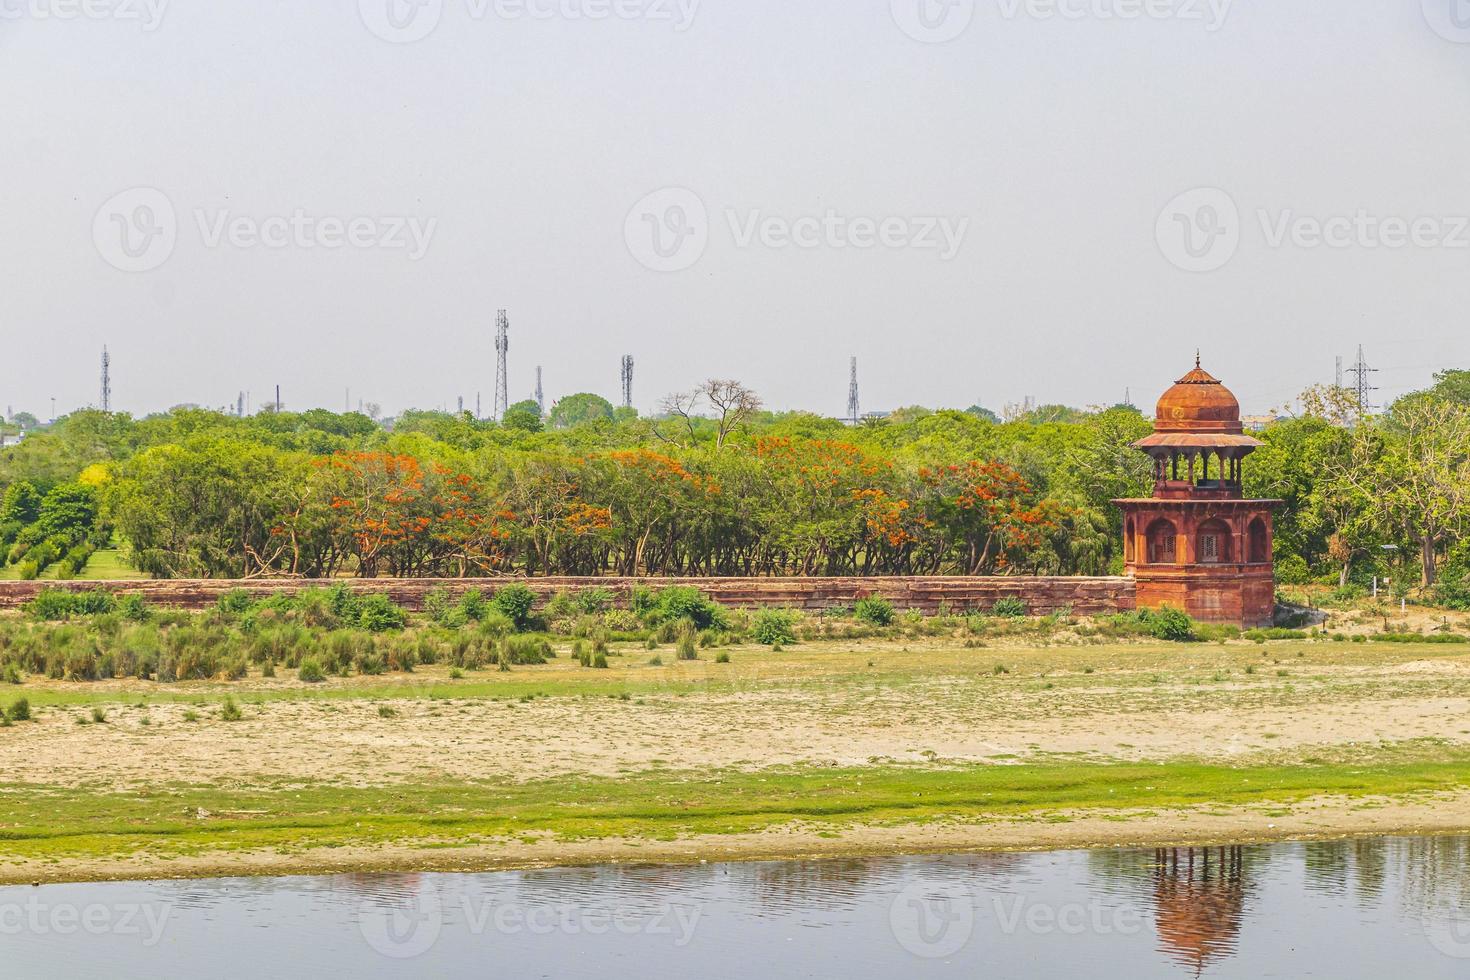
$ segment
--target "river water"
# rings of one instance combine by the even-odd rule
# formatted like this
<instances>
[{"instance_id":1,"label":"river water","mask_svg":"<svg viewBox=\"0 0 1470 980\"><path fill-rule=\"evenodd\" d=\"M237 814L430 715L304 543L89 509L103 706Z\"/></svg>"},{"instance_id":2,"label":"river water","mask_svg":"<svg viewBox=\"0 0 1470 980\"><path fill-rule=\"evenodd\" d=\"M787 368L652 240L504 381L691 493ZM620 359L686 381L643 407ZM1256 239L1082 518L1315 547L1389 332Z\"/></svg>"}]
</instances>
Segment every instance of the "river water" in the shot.
<instances>
[{"instance_id":1,"label":"river water","mask_svg":"<svg viewBox=\"0 0 1470 980\"><path fill-rule=\"evenodd\" d=\"M690 866L610 866L476 875L410 874L63 885L0 889L0 978L338 977L610 978L839 977L1122 977L1130 979L1190 977L1470 978L1470 838L1395 838L1363 841L1197 849L1001 854Z\"/></svg>"}]
</instances>

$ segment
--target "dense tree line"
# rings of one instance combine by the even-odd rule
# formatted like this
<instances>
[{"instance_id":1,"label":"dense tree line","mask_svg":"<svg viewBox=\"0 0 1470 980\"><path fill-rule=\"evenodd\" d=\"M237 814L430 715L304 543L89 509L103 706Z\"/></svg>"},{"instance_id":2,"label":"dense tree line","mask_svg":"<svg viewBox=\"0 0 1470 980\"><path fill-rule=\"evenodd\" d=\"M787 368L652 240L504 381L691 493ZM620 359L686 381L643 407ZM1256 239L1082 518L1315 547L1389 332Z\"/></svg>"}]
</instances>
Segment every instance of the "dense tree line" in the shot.
<instances>
[{"instance_id":1,"label":"dense tree line","mask_svg":"<svg viewBox=\"0 0 1470 980\"><path fill-rule=\"evenodd\" d=\"M444 413L408 412L384 425L361 414L267 412L243 418L186 407L141 419L89 411L67 417L0 451L0 557L32 576L63 556L115 539L135 568L159 576L412 576L575 575L1102 574L1121 569L1120 519L1109 500L1148 492L1149 460L1128 445L1150 431L1151 421L1130 406L1088 411L1050 407L1003 422L983 411L902 410L889 419L854 427L809 414L765 412L751 392L729 381L667 399L658 419L642 419L595 396L573 396L542 417L534 402L515 405L502 425ZM1446 372L1432 390L1403 399L1382 416L1359 418L1343 392L1319 388L1303 396L1303 410L1261 433L1266 446L1247 462L1247 493L1286 500L1278 527L1277 558L1286 581L1328 578L1344 585L1411 560L1423 585L1458 582L1464 575L1470 515L1470 372Z\"/></svg>"}]
</instances>

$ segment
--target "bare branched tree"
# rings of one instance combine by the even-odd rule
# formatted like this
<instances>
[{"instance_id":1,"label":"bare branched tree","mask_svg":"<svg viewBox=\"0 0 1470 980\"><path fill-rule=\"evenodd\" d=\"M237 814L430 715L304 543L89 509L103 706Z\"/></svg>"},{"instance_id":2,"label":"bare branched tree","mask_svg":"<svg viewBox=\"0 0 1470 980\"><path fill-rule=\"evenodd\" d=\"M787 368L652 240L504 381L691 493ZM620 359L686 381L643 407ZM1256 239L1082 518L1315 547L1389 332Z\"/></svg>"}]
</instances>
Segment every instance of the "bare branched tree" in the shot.
<instances>
[{"instance_id":1,"label":"bare branched tree","mask_svg":"<svg viewBox=\"0 0 1470 980\"><path fill-rule=\"evenodd\" d=\"M663 441L679 445L692 445L696 438L696 427L697 411L702 396L700 389L690 392L678 392L667 395L661 402L659 408L661 414L667 417L670 425L656 424L652 430L657 437Z\"/></svg>"},{"instance_id":2,"label":"bare branched tree","mask_svg":"<svg viewBox=\"0 0 1470 980\"><path fill-rule=\"evenodd\" d=\"M723 448L729 436L733 433L744 428L761 409L762 403L757 395L738 381L711 379L697 389L697 393L709 402L716 413L717 435L716 448Z\"/></svg>"}]
</instances>

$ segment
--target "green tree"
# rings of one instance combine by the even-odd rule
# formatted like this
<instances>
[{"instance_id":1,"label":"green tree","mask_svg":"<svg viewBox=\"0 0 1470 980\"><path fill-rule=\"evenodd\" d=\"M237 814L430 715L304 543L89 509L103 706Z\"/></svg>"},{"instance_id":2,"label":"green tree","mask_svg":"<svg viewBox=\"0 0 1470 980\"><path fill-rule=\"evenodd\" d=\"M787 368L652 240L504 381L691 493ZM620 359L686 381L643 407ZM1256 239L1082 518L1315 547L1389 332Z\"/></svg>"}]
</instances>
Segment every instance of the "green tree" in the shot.
<instances>
[{"instance_id":1,"label":"green tree","mask_svg":"<svg viewBox=\"0 0 1470 980\"><path fill-rule=\"evenodd\" d=\"M543 430L544 426L540 405L534 400L526 400L510 406L502 420L502 426L512 430L535 433Z\"/></svg>"},{"instance_id":2,"label":"green tree","mask_svg":"<svg viewBox=\"0 0 1470 980\"><path fill-rule=\"evenodd\" d=\"M548 421L550 428L563 430L602 420L611 421L614 417L614 409L610 402L598 395L589 393L581 393L568 396L556 402L549 414Z\"/></svg>"}]
</instances>

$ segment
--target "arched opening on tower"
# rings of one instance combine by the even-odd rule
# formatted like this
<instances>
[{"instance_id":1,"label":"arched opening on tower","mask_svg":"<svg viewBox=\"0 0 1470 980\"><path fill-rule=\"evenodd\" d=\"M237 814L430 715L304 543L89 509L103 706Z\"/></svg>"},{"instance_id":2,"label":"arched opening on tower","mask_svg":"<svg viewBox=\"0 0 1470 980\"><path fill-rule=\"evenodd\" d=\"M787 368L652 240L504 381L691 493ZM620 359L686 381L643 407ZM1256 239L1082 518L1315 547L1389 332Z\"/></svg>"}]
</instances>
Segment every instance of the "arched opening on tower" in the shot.
<instances>
[{"instance_id":1,"label":"arched opening on tower","mask_svg":"<svg viewBox=\"0 0 1470 980\"><path fill-rule=\"evenodd\" d=\"M1167 519L1161 518L1150 524L1147 533L1147 564L1153 565L1174 564L1178 562L1177 545L1178 532L1174 524Z\"/></svg>"},{"instance_id":2,"label":"arched opening on tower","mask_svg":"<svg viewBox=\"0 0 1470 980\"><path fill-rule=\"evenodd\" d=\"M1271 552L1268 529L1265 522L1262 518L1258 517L1251 521L1248 530L1248 546L1249 554L1248 561L1253 564L1265 564L1271 560Z\"/></svg>"},{"instance_id":3,"label":"arched opening on tower","mask_svg":"<svg viewBox=\"0 0 1470 980\"><path fill-rule=\"evenodd\" d=\"M1210 519L1200 525L1197 534L1197 561L1207 564L1219 564L1233 562L1232 547L1232 533L1229 525L1219 519Z\"/></svg>"}]
</instances>

